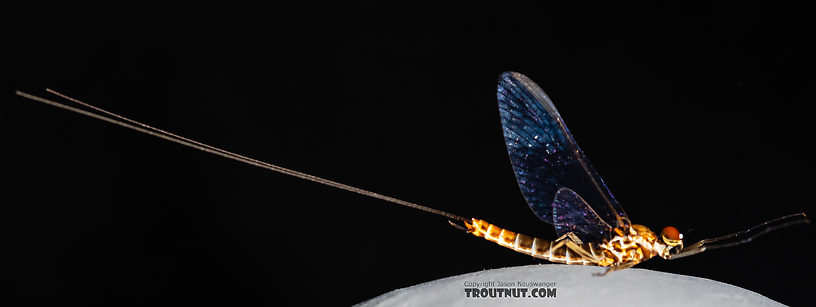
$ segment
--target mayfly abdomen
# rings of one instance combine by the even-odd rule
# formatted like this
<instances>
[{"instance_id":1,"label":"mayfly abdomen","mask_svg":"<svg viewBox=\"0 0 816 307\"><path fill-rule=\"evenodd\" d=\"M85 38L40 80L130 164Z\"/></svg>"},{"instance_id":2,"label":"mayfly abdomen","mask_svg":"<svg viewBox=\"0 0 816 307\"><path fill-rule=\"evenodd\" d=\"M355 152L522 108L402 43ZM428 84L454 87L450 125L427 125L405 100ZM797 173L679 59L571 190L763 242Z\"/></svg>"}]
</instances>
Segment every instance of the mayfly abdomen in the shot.
<instances>
[{"instance_id":1,"label":"mayfly abdomen","mask_svg":"<svg viewBox=\"0 0 816 307\"><path fill-rule=\"evenodd\" d=\"M561 240L557 242L529 236L507 230L483 220L476 219L472 219L471 223L466 223L469 232L478 237L482 237L497 244L531 256L553 262L567 264L596 265L601 254L599 247L593 243L585 243L578 245L571 242L568 243L568 239Z\"/></svg>"}]
</instances>

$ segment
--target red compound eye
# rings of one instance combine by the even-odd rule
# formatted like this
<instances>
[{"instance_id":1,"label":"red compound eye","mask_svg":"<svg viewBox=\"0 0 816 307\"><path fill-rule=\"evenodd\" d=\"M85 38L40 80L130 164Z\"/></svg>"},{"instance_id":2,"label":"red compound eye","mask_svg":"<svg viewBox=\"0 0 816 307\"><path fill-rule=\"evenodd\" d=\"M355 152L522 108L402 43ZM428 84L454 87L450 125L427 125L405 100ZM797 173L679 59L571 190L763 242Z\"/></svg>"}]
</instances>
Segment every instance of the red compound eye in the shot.
<instances>
[{"instance_id":1,"label":"red compound eye","mask_svg":"<svg viewBox=\"0 0 816 307\"><path fill-rule=\"evenodd\" d=\"M679 240L681 239L679 231L674 227L670 226L666 226L662 231L662 236L670 240Z\"/></svg>"}]
</instances>

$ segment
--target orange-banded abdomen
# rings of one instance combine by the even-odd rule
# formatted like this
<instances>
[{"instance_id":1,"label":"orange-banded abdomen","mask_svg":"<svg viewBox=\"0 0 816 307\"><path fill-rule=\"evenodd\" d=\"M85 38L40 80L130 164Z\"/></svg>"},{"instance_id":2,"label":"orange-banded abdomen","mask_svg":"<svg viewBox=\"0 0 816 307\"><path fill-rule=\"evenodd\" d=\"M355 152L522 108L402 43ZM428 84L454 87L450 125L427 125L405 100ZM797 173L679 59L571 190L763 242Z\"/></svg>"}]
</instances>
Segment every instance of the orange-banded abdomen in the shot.
<instances>
[{"instance_id":1,"label":"orange-banded abdomen","mask_svg":"<svg viewBox=\"0 0 816 307\"><path fill-rule=\"evenodd\" d=\"M567 264L597 265L603 254L599 248L595 243L585 243L578 245L568 246L565 239L557 242L529 236L504 229L483 220L475 219L471 219L471 223L464 222L469 232L478 237L482 237L489 241L494 242L500 245L531 256L553 262Z\"/></svg>"}]
</instances>

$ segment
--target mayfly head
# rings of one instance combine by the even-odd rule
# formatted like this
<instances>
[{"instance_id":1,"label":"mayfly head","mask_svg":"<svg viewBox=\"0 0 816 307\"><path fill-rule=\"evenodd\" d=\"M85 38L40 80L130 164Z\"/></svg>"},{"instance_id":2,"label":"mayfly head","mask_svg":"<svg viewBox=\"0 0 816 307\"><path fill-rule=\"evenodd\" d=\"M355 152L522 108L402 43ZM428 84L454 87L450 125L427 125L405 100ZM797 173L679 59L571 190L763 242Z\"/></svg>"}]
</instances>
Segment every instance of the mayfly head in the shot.
<instances>
[{"instance_id":1,"label":"mayfly head","mask_svg":"<svg viewBox=\"0 0 816 307\"><path fill-rule=\"evenodd\" d=\"M671 247L679 247L681 250L683 246L683 235L675 227L671 226L666 226L661 232L661 238L663 242L667 245Z\"/></svg>"}]
</instances>

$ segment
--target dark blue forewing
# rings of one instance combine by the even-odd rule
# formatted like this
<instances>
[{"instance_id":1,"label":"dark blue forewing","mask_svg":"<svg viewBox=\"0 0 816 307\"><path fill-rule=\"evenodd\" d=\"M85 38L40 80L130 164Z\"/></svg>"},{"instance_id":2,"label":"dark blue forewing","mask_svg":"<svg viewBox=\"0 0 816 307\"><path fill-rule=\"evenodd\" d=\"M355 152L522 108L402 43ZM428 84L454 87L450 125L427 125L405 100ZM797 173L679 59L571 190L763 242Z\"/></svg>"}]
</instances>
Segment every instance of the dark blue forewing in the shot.
<instances>
[{"instance_id":1,"label":"dark blue forewing","mask_svg":"<svg viewBox=\"0 0 816 307\"><path fill-rule=\"evenodd\" d=\"M569 212L573 211L585 211L589 208L607 224L596 227L630 225L627 216L578 146L551 101L539 86L522 74L514 72L505 72L500 77L497 94L501 120L505 141L513 168L521 190L528 204L538 217L548 223L553 224L553 205L557 191L565 187L572 190L585 200L588 207L579 203L569 203L567 199L558 206L562 216L588 216L590 212Z\"/></svg>"}]
</instances>

